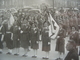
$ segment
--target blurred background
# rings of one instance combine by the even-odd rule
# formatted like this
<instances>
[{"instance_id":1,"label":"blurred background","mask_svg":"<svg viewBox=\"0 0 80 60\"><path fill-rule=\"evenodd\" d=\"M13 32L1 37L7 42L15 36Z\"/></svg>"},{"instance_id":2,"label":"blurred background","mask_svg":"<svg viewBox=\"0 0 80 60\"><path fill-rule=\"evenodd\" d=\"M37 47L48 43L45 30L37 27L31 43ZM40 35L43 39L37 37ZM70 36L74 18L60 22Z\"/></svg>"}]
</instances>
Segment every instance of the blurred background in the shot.
<instances>
[{"instance_id":1,"label":"blurred background","mask_svg":"<svg viewBox=\"0 0 80 60\"><path fill-rule=\"evenodd\" d=\"M43 3L49 4L49 6L57 8L60 7L64 7L68 8L73 7L79 7L80 3L80 0L0 0L0 9L2 9L7 8L5 9L12 8L19 8L27 6L36 6L34 7L38 6Z\"/></svg>"}]
</instances>

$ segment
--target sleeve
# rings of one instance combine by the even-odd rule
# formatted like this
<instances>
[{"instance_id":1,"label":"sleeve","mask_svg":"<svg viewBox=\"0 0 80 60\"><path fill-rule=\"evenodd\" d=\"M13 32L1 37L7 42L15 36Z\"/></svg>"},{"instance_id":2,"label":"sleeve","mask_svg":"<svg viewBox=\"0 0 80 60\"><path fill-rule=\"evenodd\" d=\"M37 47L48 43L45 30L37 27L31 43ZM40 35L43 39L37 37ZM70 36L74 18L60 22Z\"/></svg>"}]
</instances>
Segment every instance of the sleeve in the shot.
<instances>
[{"instance_id":1,"label":"sleeve","mask_svg":"<svg viewBox=\"0 0 80 60\"><path fill-rule=\"evenodd\" d=\"M4 26L1 28L2 35L3 34L7 33L6 32L5 30L6 30Z\"/></svg>"},{"instance_id":2,"label":"sleeve","mask_svg":"<svg viewBox=\"0 0 80 60\"><path fill-rule=\"evenodd\" d=\"M39 41L39 29L37 29L37 41Z\"/></svg>"},{"instance_id":3,"label":"sleeve","mask_svg":"<svg viewBox=\"0 0 80 60\"><path fill-rule=\"evenodd\" d=\"M13 25L10 29L10 30L13 34Z\"/></svg>"}]
</instances>

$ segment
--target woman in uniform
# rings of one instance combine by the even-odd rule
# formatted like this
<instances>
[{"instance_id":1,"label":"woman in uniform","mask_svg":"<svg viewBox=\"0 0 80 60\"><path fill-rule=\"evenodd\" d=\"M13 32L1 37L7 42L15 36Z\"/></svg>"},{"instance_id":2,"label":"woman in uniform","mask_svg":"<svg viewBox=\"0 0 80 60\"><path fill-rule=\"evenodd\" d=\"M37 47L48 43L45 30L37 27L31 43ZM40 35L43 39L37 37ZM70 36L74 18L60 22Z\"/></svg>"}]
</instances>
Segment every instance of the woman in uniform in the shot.
<instances>
[{"instance_id":1,"label":"woman in uniform","mask_svg":"<svg viewBox=\"0 0 80 60\"><path fill-rule=\"evenodd\" d=\"M79 33L78 40L78 45L77 43L78 50L78 54L80 57L80 30L79 28L79 31L78 35Z\"/></svg>"},{"instance_id":2,"label":"woman in uniform","mask_svg":"<svg viewBox=\"0 0 80 60\"><path fill-rule=\"evenodd\" d=\"M31 57L36 58L37 56L37 50L39 47L39 43L38 42L39 38L38 29L35 25L36 24L32 24L30 35L31 37L31 47L34 51L34 56Z\"/></svg>"},{"instance_id":3,"label":"woman in uniform","mask_svg":"<svg viewBox=\"0 0 80 60\"><path fill-rule=\"evenodd\" d=\"M55 51L58 51L59 52L59 58L55 59L57 60L62 58L60 56L63 52L64 55L65 51L65 47L64 49L65 43L64 37L65 39L65 33L64 35L65 32L63 28L62 29L62 25L61 28L59 32L58 37L56 43L56 47Z\"/></svg>"},{"instance_id":4,"label":"woman in uniform","mask_svg":"<svg viewBox=\"0 0 80 60\"><path fill-rule=\"evenodd\" d=\"M2 31L3 33L3 28L1 24L0 27L0 55L2 53L3 45L2 41L3 41L2 35L3 37Z\"/></svg>"},{"instance_id":5,"label":"woman in uniform","mask_svg":"<svg viewBox=\"0 0 80 60\"><path fill-rule=\"evenodd\" d=\"M14 55L19 55L19 53L20 41L19 42L20 38L19 40L20 29L18 25L17 26L17 21L15 21L12 28L13 38L13 47L14 47L16 52L15 53Z\"/></svg>"},{"instance_id":6,"label":"woman in uniform","mask_svg":"<svg viewBox=\"0 0 80 60\"><path fill-rule=\"evenodd\" d=\"M20 43L21 47L25 48L24 49L24 53L25 52L23 56L26 57L27 55L28 50L29 46L29 29L28 25L29 25L27 21L25 20L23 20L21 24L21 28L20 33L21 37L20 35L20 39L21 45Z\"/></svg>"},{"instance_id":7,"label":"woman in uniform","mask_svg":"<svg viewBox=\"0 0 80 60\"><path fill-rule=\"evenodd\" d=\"M72 27L72 30L70 34L70 39L74 40L76 44L77 45L78 45L78 41L79 35L78 31L74 28L76 27Z\"/></svg>"},{"instance_id":8,"label":"woman in uniform","mask_svg":"<svg viewBox=\"0 0 80 60\"><path fill-rule=\"evenodd\" d=\"M11 28L8 27L8 20L4 20L3 29L4 27L3 35L4 33L4 40L6 43L6 45L8 49L8 53L6 54L12 54L13 44L12 38L10 37L12 37Z\"/></svg>"},{"instance_id":9,"label":"woman in uniform","mask_svg":"<svg viewBox=\"0 0 80 60\"><path fill-rule=\"evenodd\" d=\"M45 51L46 53L46 57L43 57L43 59L48 59L49 58L48 54L49 56L50 47L51 43L49 35L49 29L48 22L46 20L43 25L42 36L42 51Z\"/></svg>"}]
</instances>

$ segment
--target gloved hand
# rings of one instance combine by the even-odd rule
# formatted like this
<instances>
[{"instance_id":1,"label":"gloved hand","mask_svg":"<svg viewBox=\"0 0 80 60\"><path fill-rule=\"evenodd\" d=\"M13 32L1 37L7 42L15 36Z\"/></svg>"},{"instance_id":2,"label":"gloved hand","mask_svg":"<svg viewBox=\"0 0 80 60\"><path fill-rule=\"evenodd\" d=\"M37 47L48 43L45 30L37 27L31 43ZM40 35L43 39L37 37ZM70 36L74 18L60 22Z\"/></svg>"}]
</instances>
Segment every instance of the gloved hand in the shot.
<instances>
[{"instance_id":1,"label":"gloved hand","mask_svg":"<svg viewBox=\"0 0 80 60\"><path fill-rule=\"evenodd\" d=\"M2 35L1 40L2 42L4 38L4 35Z\"/></svg>"},{"instance_id":2,"label":"gloved hand","mask_svg":"<svg viewBox=\"0 0 80 60\"><path fill-rule=\"evenodd\" d=\"M20 32L21 33L23 33L22 29Z\"/></svg>"},{"instance_id":3,"label":"gloved hand","mask_svg":"<svg viewBox=\"0 0 80 60\"><path fill-rule=\"evenodd\" d=\"M51 42L48 42L48 44L51 44Z\"/></svg>"}]
</instances>

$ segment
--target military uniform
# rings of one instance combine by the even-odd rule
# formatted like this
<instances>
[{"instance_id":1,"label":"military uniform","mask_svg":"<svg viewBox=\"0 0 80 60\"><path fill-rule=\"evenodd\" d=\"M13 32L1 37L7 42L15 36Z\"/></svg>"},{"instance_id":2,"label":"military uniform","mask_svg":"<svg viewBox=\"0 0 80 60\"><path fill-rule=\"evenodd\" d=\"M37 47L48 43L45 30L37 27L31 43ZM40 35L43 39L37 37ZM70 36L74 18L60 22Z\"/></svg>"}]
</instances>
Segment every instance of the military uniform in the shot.
<instances>
[{"instance_id":1,"label":"military uniform","mask_svg":"<svg viewBox=\"0 0 80 60\"><path fill-rule=\"evenodd\" d=\"M78 15L78 27L80 30L80 12Z\"/></svg>"},{"instance_id":2,"label":"military uniform","mask_svg":"<svg viewBox=\"0 0 80 60\"><path fill-rule=\"evenodd\" d=\"M78 40L78 44L80 47L80 34L79 32Z\"/></svg>"},{"instance_id":3,"label":"military uniform","mask_svg":"<svg viewBox=\"0 0 80 60\"><path fill-rule=\"evenodd\" d=\"M3 49L3 45L1 39L2 35L0 31L0 49Z\"/></svg>"},{"instance_id":4,"label":"military uniform","mask_svg":"<svg viewBox=\"0 0 80 60\"><path fill-rule=\"evenodd\" d=\"M56 51L61 52L59 53L64 53L65 49L64 51L64 42L65 42L63 38L61 37L60 36L57 40L56 45Z\"/></svg>"},{"instance_id":5,"label":"military uniform","mask_svg":"<svg viewBox=\"0 0 80 60\"><path fill-rule=\"evenodd\" d=\"M21 24L21 28L20 33L21 31L20 35L21 47L26 48L30 47L29 46L29 27L25 24Z\"/></svg>"},{"instance_id":6,"label":"military uniform","mask_svg":"<svg viewBox=\"0 0 80 60\"><path fill-rule=\"evenodd\" d=\"M59 35L59 37L56 42L56 47L55 51L57 51L61 53L64 53L65 51L65 47L64 49L65 42L64 37L65 39L64 30L65 29L61 29L59 32L58 37Z\"/></svg>"},{"instance_id":7,"label":"military uniform","mask_svg":"<svg viewBox=\"0 0 80 60\"><path fill-rule=\"evenodd\" d=\"M80 30L80 16L78 19L78 27Z\"/></svg>"},{"instance_id":8,"label":"military uniform","mask_svg":"<svg viewBox=\"0 0 80 60\"><path fill-rule=\"evenodd\" d=\"M47 27L45 27L42 32L42 51L48 51L46 52L50 51L50 41L49 32L49 28Z\"/></svg>"},{"instance_id":9,"label":"military uniform","mask_svg":"<svg viewBox=\"0 0 80 60\"><path fill-rule=\"evenodd\" d=\"M31 33L30 35L31 39L31 48L34 49L38 49L39 47L38 41L39 39L38 29L36 27L32 27L31 30L30 34Z\"/></svg>"},{"instance_id":10,"label":"military uniform","mask_svg":"<svg viewBox=\"0 0 80 60\"><path fill-rule=\"evenodd\" d=\"M71 18L70 16L69 22L70 30L73 26L74 28L73 20L72 16Z\"/></svg>"},{"instance_id":11,"label":"military uniform","mask_svg":"<svg viewBox=\"0 0 80 60\"><path fill-rule=\"evenodd\" d=\"M2 35L3 27L0 26L0 49L3 49L3 44L1 40L2 39Z\"/></svg>"},{"instance_id":12,"label":"military uniform","mask_svg":"<svg viewBox=\"0 0 80 60\"><path fill-rule=\"evenodd\" d=\"M80 56L80 37L80 33L78 33L79 36L76 38L78 38L77 43L78 53Z\"/></svg>"},{"instance_id":13,"label":"military uniform","mask_svg":"<svg viewBox=\"0 0 80 60\"><path fill-rule=\"evenodd\" d=\"M70 35L70 39L74 41L75 41L75 42L78 46L78 43L79 33L76 31L72 32Z\"/></svg>"},{"instance_id":14,"label":"military uniform","mask_svg":"<svg viewBox=\"0 0 80 60\"><path fill-rule=\"evenodd\" d=\"M15 48L19 48L20 46L19 36L20 34L19 26L15 25L12 27L13 39L13 47Z\"/></svg>"},{"instance_id":15,"label":"military uniform","mask_svg":"<svg viewBox=\"0 0 80 60\"><path fill-rule=\"evenodd\" d=\"M4 25L3 23L4 32L3 30L4 36L4 41L5 41L8 48L8 49L12 49L13 47L13 41L11 39L11 29L8 29L8 24L6 22Z\"/></svg>"},{"instance_id":16,"label":"military uniform","mask_svg":"<svg viewBox=\"0 0 80 60\"><path fill-rule=\"evenodd\" d=\"M73 19L73 26L74 26L77 31L78 29L78 21L77 16L74 16Z\"/></svg>"}]
</instances>

